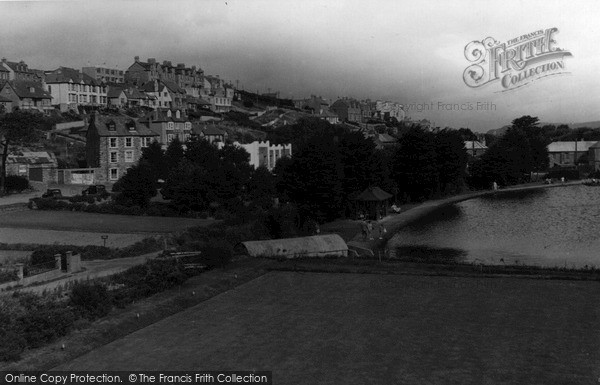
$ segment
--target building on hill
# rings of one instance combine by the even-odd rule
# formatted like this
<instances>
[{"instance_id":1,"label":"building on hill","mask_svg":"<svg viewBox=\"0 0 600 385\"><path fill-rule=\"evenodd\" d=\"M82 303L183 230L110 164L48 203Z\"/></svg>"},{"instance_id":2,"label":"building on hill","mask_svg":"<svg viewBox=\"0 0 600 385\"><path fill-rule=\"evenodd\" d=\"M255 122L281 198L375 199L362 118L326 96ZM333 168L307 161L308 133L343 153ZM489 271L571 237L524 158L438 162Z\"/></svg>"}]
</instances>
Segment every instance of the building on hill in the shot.
<instances>
[{"instance_id":1,"label":"building on hill","mask_svg":"<svg viewBox=\"0 0 600 385\"><path fill-rule=\"evenodd\" d=\"M395 102L377 100L375 108L377 117L386 120L394 118L398 121L403 121L406 117L403 105Z\"/></svg>"},{"instance_id":2,"label":"building on hill","mask_svg":"<svg viewBox=\"0 0 600 385\"><path fill-rule=\"evenodd\" d=\"M198 96L203 84L204 74L202 69L195 66L187 67L182 63L173 66L171 61L165 61L161 64L157 62L155 58L149 58L146 63L139 60L139 56L135 56L134 62L127 70L124 77L126 82L132 83L139 86L151 81L158 80L165 82L173 82L180 88L185 90L189 89L191 95Z\"/></svg>"},{"instance_id":3,"label":"building on hill","mask_svg":"<svg viewBox=\"0 0 600 385\"><path fill-rule=\"evenodd\" d=\"M98 82L93 78L86 74L74 69L66 67L59 67L57 70L46 72L45 79L46 89L52 96L52 105L57 106L61 111L76 110L78 106L85 106L98 108L107 106L108 100L107 95L108 87Z\"/></svg>"},{"instance_id":4,"label":"building on hill","mask_svg":"<svg viewBox=\"0 0 600 385\"><path fill-rule=\"evenodd\" d=\"M10 99L12 109L18 108L22 110L35 110L40 112L47 113L54 109L51 104L52 96L43 89L41 82L26 80L13 80L5 82L0 91L0 96L6 99Z\"/></svg>"},{"instance_id":5,"label":"building on hill","mask_svg":"<svg viewBox=\"0 0 600 385\"><path fill-rule=\"evenodd\" d=\"M263 166L272 171L279 159L292 156L292 145L290 144L271 145L269 141L261 142L263 141L256 141L248 144L241 144L236 142L233 144L245 149L250 155L250 159L249 164L256 168Z\"/></svg>"},{"instance_id":6,"label":"building on hill","mask_svg":"<svg viewBox=\"0 0 600 385\"><path fill-rule=\"evenodd\" d=\"M583 162L588 163L584 160L589 157L588 161L592 164L596 164L596 161L591 159L595 154L595 147L591 152L592 156L590 156L590 148L600 142L596 141L559 141L550 143L547 147L549 158L549 167L572 167Z\"/></svg>"},{"instance_id":7,"label":"building on hill","mask_svg":"<svg viewBox=\"0 0 600 385\"><path fill-rule=\"evenodd\" d=\"M129 117L92 114L89 124L86 137L86 160L89 167L98 169L94 177L96 183L115 182L122 176L138 161L142 153L143 148L147 147L153 141L158 139L159 135L144 125Z\"/></svg>"},{"instance_id":8,"label":"building on hill","mask_svg":"<svg viewBox=\"0 0 600 385\"><path fill-rule=\"evenodd\" d=\"M165 147L169 144L176 138L183 143L187 141L192 136L192 124L191 122L185 113L185 110L168 110L161 109L151 112L141 119L140 118L140 123L144 125L158 136L157 140Z\"/></svg>"},{"instance_id":9,"label":"building on hill","mask_svg":"<svg viewBox=\"0 0 600 385\"><path fill-rule=\"evenodd\" d=\"M227 136L227 132L221 129L214 124L210 124L202 127L198 126L194 127L193 131L193 135L199 138L209 141L211 144L216 143L224 143Z\"/></svg>"},{"instance_id":10,"label":"building on hill","mask_svg":"<svg viewBox=\"0 0 600 385\"><path fill-rule=\"evenodd\" d=\"M99 83L124 83L124 71L116 68L110 68L95 66L91 67L83 67L81 72L87 75L94 79Z\"/></svg>"},{"instance_id":11,"label":"building on hill","mask_svg":"<svg viewBox=\"0 0 600 385\"><path fill-rule=\"evenodd\" d=\"M7 61L6 57L1 59L3 60L0 63L0 70L6 77L5 79L1 73L0 75L0 79L9 80L35 81L40 82L42 81L42 77L40 75L41 71L29 69L27 64L24 61L16 62Z\"/></svg>"},{"instance_id":12,"label":"building on hill","mask_svg":"<svg viewBox=\"0 0 600 385\"><path fill-rule=\"evenodd\" d=\"M339 99L330 106L330 110L334 112L342 121L357 122L362 122L362 114L360 104L357 100L352 99L348 98Z\"/></svg>"},{"instance_id":13,"label":"building on hill","mask_svg":"<svg viewBox=\"0 0 600 385\"><path fill-rule=\"evenodd\" d=\"M476 141L470 140L472 141L464 141L464 147L469 155L474 157L478 157L482 155L487 151L488 147L484 144L479 141L474 140Z\"/></svg>"}]
</instances>

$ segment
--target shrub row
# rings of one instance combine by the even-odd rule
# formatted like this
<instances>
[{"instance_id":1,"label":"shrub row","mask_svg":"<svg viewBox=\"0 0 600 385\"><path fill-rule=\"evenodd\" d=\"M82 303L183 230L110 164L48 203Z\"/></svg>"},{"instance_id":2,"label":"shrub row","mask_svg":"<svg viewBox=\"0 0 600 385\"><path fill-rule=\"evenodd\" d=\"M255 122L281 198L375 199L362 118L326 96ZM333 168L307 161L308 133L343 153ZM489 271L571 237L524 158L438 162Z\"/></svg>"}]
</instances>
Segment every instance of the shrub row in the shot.
<instances>
[{"instance_id":1,"label":"shrub row","mask_svg":"<svg viewBox=\"0 0 600 385\"><path fill-rule=\"evenodd\" d=\"M134 301L160 292L181 284L190 276L197 273L197 270L186 271L182 263L174 260L150 260L146 264L133 267L112 277L108 282L119 288L110 291L105 283L97 281L79 282L74 285L67 299L54 295L41 295L17 292L11 296L4 297L0 304L0 361L11 361L18 360L25 349L39 347L51 342L68 333L79 320L94 320L108 315L113 306L123 307Z\"/></svg>"},{"instance_id":2,"label":"shrub row","mask_svg":"<svg viewBox=\"0 0 600 385\"><path fill-rule=\"evenodd\" d=\"M149 206L145 208L138 206L126 206L117 204L112 202L93 203L101 197L85 197L78 196L72 197L67 200L48 198L32 198L27 206L31 209L65 211L79 211L93 213L130 215L137 216L146 215L151 216L174 217L202 217L202 214L192 213L181 213L169 204L158 202L151 202ZM207 217L206 212L203 217Z\"/></svg>"}]
</instances>

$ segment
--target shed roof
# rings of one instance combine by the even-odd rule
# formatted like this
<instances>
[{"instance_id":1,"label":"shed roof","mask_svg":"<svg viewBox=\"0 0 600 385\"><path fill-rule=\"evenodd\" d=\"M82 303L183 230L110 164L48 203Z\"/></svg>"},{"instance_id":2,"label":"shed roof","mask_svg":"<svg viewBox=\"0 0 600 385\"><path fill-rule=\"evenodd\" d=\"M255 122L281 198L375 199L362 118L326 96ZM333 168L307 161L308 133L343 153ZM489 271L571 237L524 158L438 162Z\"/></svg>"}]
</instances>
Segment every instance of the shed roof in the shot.
<instances>
[{"instance_id":1,"label":"shed roof","mask_svg":"<svg viewBox=\"0 0 600 385\"><path fill-rule=\"evenodd\" d=\"M242 251L253 257L286 257L324 255L338 253L347 253L348 247L342 238L337 234L329 234L325 235L321 235L305 237L277 239L272 240L252 241L242 242L236 246L236 251Z\"/></svg>"},{"instance_id":2,"label":"shed roof","mask_svg":"<svg viewBox=\"0 0 600 385\"><path fill-rule=\"evenodd\" d=\"M392 197L393 195L388 193L384 191L378 187L370 187L364 190L364 191L354 198L354 200L363 201L381 201L386 200Z\"/></svg>"},{"instance_id":3,"label":"shed roof","mask_svg":"<svg viewBox=\"0 0 600 385\"><path fill-rule=\"evenodd\" d=\"M577 152L585 152L599 141L558 141L550 143L547 147L548 152L575 152L577 147Z\"/></svg>"},{"instance_id":4,"label":"shed roof","mask_svg":"<svg viewBox=\"0 0 600 385\"><path fill-rule=\"evenodd\" d=\"M478 141L464 141L464 147L469 150L476 149L487 149L488 147L480 142Z\"/></svg>"}]
</instances>

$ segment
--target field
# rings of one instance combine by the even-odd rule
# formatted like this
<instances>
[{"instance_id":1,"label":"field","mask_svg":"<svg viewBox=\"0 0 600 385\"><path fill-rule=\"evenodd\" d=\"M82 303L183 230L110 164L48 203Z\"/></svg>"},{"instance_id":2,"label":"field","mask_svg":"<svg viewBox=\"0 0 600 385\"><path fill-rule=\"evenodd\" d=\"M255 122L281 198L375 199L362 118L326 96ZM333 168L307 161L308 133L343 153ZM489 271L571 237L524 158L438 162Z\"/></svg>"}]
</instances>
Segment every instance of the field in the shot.
<instances>
[{"instance_id":1,"label":"field","mask_svg":"<svg viewBox=\"0 0 600 385\"><path fill-rule=\"evenodd\" d=\"M183 230L191 226L204 225L214 222L214 220L202 219L162 217L117 215L62 211L22 210L23 211L0 212L0 226L4 228L17 228L74 231L82 231L110 233L168 233Z\"/></svg>"},{"instance_id":2,"label":"field","mask_svg":"<svg viewBox=\"0 0 600 385\"><path fill-rule=\"evenodd\" d=\"M557 281L516 278L469 278L360 274L329 274L272 272L80 357L57 368L65 370L272 370L275 384L400 384L514 384L597 383L600 373L600 335L596 329L599 321L598 282Z\"/></svg>"}]
</instances>

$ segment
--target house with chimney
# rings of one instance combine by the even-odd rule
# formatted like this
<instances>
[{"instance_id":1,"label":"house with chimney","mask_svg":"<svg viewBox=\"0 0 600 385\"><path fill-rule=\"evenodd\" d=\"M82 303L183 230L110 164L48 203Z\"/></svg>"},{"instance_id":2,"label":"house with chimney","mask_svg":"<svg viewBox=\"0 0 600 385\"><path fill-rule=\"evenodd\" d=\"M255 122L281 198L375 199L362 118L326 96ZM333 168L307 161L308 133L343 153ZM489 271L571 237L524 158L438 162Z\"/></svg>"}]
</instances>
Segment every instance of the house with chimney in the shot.
<instances>
[{"instance_id":1,"label":"house with chimney","mask_svg":"<svg viewBox=\"0 0 600 385\"><path fill-rule=\"evenodd\" d=\"M187 91L193 96L198 96L203 83L204 72L201 68L194 66L190 67L186 67L184 63L179 63L174 66L171 61L163 61L161 65L155 58L148 58L146 62L140 61L139 56L135 56L134 63L126 70L124 78L126 82L140 86L150 81L157 80L174 83L180 88Z\"/></svg>"},{"instance_id":2,"label":"house with chimney","mask_svg":"<svg viewBox=\"0 0 600 385\"><path fill-rule=\"evenodd\" d=\"M81 72L87 75L94 79L99 83L117 83L119 84L124 83L124 71L116 68L111 68L96 66L90 67L83 67Z\"/></svg>"},{"instance_id":3,"label":"house with chimney","mask_svg":"<svg viewBox=\"0 0 600 385\"><path fill-rule=\"evenodd\" d=\"M159 135L134 119L126 116L100 115L94 113L90 119L86 137L86 159L88 166L96 169L94 176L96 183L115 182L122 176L138 161L142 154L143 149L159 138Z\"/></svg>"},{"instance_id":4,"label":"house with chimney","mask_svg":"<svg viewBox=\"0 0 600 385\"><path fill-rule=\"evenodd\" d=\"M169 144L176 138L182 143L187 141L192 136L192 124L183 110L158 109L149 113L139 121L153 132L158 135L157 139L165 148Z\"/></svg>"},{"instance_id":5,"label":"house with chimney","mask_svg":"<svg viewBox=\"0 0 600 385\"><path fill-rule=\"evenodd\" d=\"M43 89L41 82L29 80L10 80L2 85L0 91L0 97L4 98L6 104L8 105L7 99L11 101L10 104L12 109L18 108L22 110L27 110L38 111L44 113L48 113L54 109L51 103L52 99L51 95Z\"/></svg>"},{"instance_id":6,"label":"house with chimney","mask_svg":"<svg viewBox=\"0 0 600 385\"><path fill-rule=\"evenodd\" d=\"M195 126L193 129L193 135L198 138L202 138L202 139L206 140L212 144L217 144L221 143L224 144L228 133L217 126L213 124L203 126Z\"/></svg>"},{"instance_id":7,"label":"house with chimney","mask_svg":"<svg viewBox=\"0 0 600 385\"><path fill-rule=\"evenodd\" d=\"M0 73L0 79L9 80L16 80L33 81L42 82L42 75L43 71L29 69L28 65L23 61L17 62L13 62L9 61L5 58L2 58L0 65L0 71L6 74L4 79Z\"/></svg>"},{"instance_id":8,"label":"house with chimney","mask_svg":"<svg viewBox=\"0 0 600 385\"><path fill-rule=\"evenodd\" d=\"M52 105L57 106L61 111L76 110L78 106L86 106L96 108L107 106L108 98L108 87L104 84L98 82L90 76L75 69L66 67L59 67L57 70L46 72L45 79L46 90L52 95Z\"/></svg>"},{"instance_id":9,"label":"house with chimney","mask_svg":"<svg viewBox=\"0 0 600 385\"><path fill-rule=\"evenodd\" d=\"M360 104L357 100L348 98L342 98L333 103L329 108L343 121L354 122L362 122L362 114Z\"/></svg>"}]
</instances>

